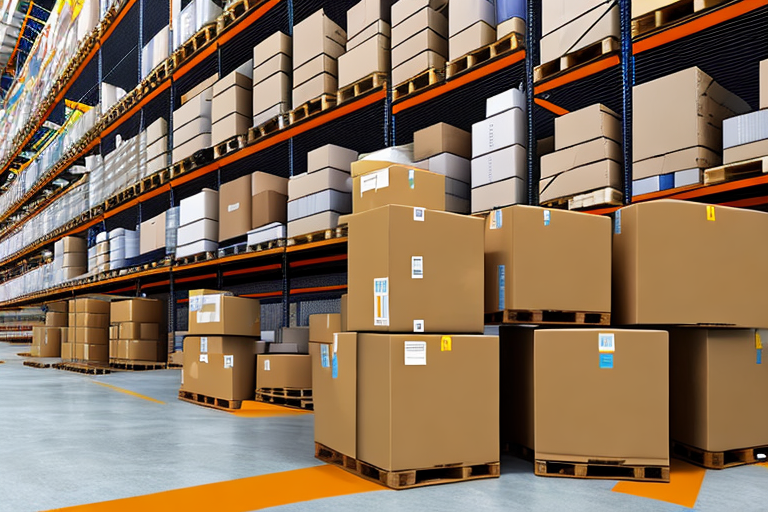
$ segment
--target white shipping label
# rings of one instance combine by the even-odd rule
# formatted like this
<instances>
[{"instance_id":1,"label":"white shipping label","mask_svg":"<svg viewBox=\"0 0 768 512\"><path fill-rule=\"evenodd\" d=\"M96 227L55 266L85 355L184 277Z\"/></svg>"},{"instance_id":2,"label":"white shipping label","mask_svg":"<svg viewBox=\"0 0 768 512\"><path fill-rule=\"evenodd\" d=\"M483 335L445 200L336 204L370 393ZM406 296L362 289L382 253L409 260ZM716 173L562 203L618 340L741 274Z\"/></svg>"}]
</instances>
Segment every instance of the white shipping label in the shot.
<instances>
[{"instance_id":1,"label":"white shipping label","mask_svg":"<svg viewBox=\"0 0 768 512\"><path fill-rule=\"evenodd\" d=\"M388 278L379 278L374 280L374 326L389 326L388 282Z\"/></svg>"},{"instance_id":2,"label":"white shipping label","mask_svg":"<svg viewBox=\"0 0 768 512\"><path fill-rule=\"evenodd\" d=\"M264 364L264 369L265 371L269 371L271 370L270 365L270 361L269 359L265 359Z\"/></svg>"},{"instance_id":3,"label":"white shipping label","mask_svg":"<svg viewBox=\"0 0 768 512\"><path fill-rule=\"evenodd\" d=\"M224 369L226 369L233 368L234 364L234 355L224 355Z\"/></svg>"},{"instance_id":4,"label":"white shipping label","mask_svg":"<svg viewBox=\"0 0 768 512\"><path fill-rule=\"evenodd\" d=\"M415 207L414 210L414 221L421 221L421 222L425 221L425 208Z\"/></svg>"},{"instance_id":5,"label":"white shipping label","mask_svg":"<svg viewBox=\"0 0 768 512\"><path fill-rule=\"evenodd\" d=\"M366 191L375 190L388 187L389 185L389 169L384 169L362 176L361 179L361 190L360 188L361 197Z\"/></svg>"},{"instance_id":6,"label":"white shipping label","mask_svg":"<svg viewBox=\"0 0 768 512\"><path fill-rule=\"evenodd\" d=\"M216 323L220 321L220 315L221 295L204 295L202 298L202 303L199 310L197 312L197 323L201 324L204 323Z\"/></svg>"},{"instance_id":7,"label":"white shipping label","mask_svg":"<svg viewBox=\"0 0 768 512\"><path fill-rule=\"evenodd\" d=\"M424 275L423 266L423 256L413 256L412 258L411 267L412 279L423 279Z\"/></svg>"},{"instance_id":8,"label":"white shipping label","mask_svg":"<svg viewBox=\"0 0 768 512\"><path fill-rule=\"evenodd\" d=\"M195 296L190 296L189 299L189 310L192 312L200 311L202 307L202 302L203 296L199 295Z\"/></svg>"},{"instance_id":9,"label":"white shipping label","mask_svg":"<svg viewBox=\"0 0 768 512\"><path fill-rule=\"evenodd\" d=\"M424 320L414 320L414 323L413 332L421 332L421 333L425 332L425 325Z\"/></svg>"},{"instance_id":10,"label":"white shipping label","mask_svg":"<svg viewBox=\"0 0 768 512\"><path fill-rule=\"evenodd\" d=\"M404 341L404 363L406 366L415 365L427 365L426 355L427 357L426 342L420 341Z\"/></svg>"},{"instance_id":11,"label":"white shipping label","mask_svg":"<svg viewBox=\"0 0 768 512\"><path fill-rule=\"evenodd\" d=\"M337 353L338 349L338 333L334 333L333 335L334 337L333 349L333 353Z\"/></svg>"},{"instance_id":12,"label":"white shipping label","mask_svg":"<svg viewBox=\"0 0 768 512\"><path fill-rule=\"evenodd\" d=\"M490 215L490 229L494 230L502 228L503 220L502 210L493 210Z\"/></svg>"},{"instance_id":13,"label":"white shipping label","mask_svg":"<svg viewBox=\"0 0 768 512\"><path fill-rule=\"evenodd\" d=\"M200 352L203 353L207 353L208 351L208 338L206 337L201 337L200 340Z\"/></svg>"},{"instance_id":14,"label":"white shipping label","mask_svg":"<svg viewBox=\"0 0 768 512\"><path fill-rule=\"evenodd\" d=\"M615 353L615 337L613 333L599 333L599 353Z\"/></svg>"},{"instance_id":15,"label":"white shipping label","mask_svg":"<svg viewBox=\"0 0 768 512\"><path fill-rule=\"evenodd\" d=\"M200 354L199 358L199 362L204 363L208 363L208 354Z\"/></svg>"},{"instance_id":16,"label":"white shipping label","mask_svg":"<svg viewBox=\"0 0 768 512\"><path fill-rule=\"evenodd\" d=\"M239 202L237 203L228 205L228 213L230 213L239 209L240 208L240 204Z\"/></svg>"}]
</instances>

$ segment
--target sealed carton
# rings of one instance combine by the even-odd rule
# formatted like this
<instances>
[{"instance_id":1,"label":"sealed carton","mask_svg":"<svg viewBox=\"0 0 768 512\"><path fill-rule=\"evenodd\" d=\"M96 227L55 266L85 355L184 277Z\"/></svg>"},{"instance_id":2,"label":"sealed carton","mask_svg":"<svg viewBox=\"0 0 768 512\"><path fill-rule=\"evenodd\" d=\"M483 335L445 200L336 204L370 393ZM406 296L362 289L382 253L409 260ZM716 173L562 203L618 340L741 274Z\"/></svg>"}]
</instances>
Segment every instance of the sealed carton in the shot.
<instances>
[{"instance_id":1,"label":"sealed carton","mask_svg":"<svg viewBox=\"0 0 768 512\"><path fill-rule=\"evenodd\" d=\"M339 213L328 211L323 212L292 221L287 223L287 234L288 238L329 229L335 229L338 225Z\"/></svg>"},{"instance_id":2,"label":"sealed carton","mask_svg":"<svg viewBox=\"0 0 768 512\"><path fill-rule=\"evenodd\" d=\"M471 201L472 213L476 213L490 210L496 208L518 204L524 204L527 200L527 189L525 180L519 177L514 177L501 181L493 182L489 184L471 189Z\"/></svg>"},{"instance_id":3,"label":"sealed carton","mask_svg":"<svg viewBox=\"0 0 768 512\"><path fill-rule=\"evenodd\" d=\"M430 51L445 56L448 54L448 42L444 37L428 28L424 28L401 43L392 47L391 53L392 65L396 67L416 56L426 51Z\"/></svg>"},{"instance_id":4,"label":"sealed carton","mask_svg":"<svg viewBox=\"0 0 768 512\"><path fill-rule=\"evenodd\" d=\"M326 73L322 73L298 86L294 87L292 93L293 106L299 106L307 102L320 97L325 94L336 94L338 87L338 81L336 76Z\"/></svg>"},{"instance_id":5,"label":"sealed carton","mask_svg":"<svg viewBox=\"0 0 768 512\"><path fill-rule=\"evenodd\" d=\"M128 340L157 340L160 338L159 325L158 323L132 322L124 322L110 327L110 338L112 338L112 332L111 327L118 327L118 334L117 339Z\"/></svg>"},{"instance_id":6,"label":"sealed carton","mask_svg":"<svg viewBox=\"0 0 768 512\"><path fill-rule=\"evenodd\" d=\"M315 314L309 316L309 341L313 342L332 343L334 333L342 332L341 325L341 314Z\"/></svg>"},{"instance_id":7,"label":"sealed carton","mask_svg":"<svg viewBox=\"0 0 768 512\"><path fill-rule=\"evenodd\" d=\"M163 301L152 299L137 298L133 299L116 301L111 304L111 323L133 322L144 323L159 323L163 322L166 313Z\"/></svg>"},{"instance_id":8,"label":"sealed carton","mask_svg":"<svg viewBox=\"0 0 768 512\"><path fill-rule=\"evenodd\" d=\"M46 314L45 327L67 327L68 323L68 317L67 313L63 313L51 311L48 311Z\"/></svg>"},{"instance_id":9,"label":"sealed carton","mask_svg":"<svg viewBox=\"0 0 768 512\"><path fill-rule=\"evenodd\" d=\"M541 156L541 178L547 178L578 167L596 163L603 160L610 160L620 163L624 160L621 144L605 137L598 138Z\"/></svg>"},{"instance_id":10,"label":"sealed carton","mask_svg":"<svg viewBox=\"0 0 768 512\"><path fill-rule=\"evenodd\" d=\"M303 354L258 354L257 358L256 371L256 389L275 388L312 389L312 375L311 356Z\"/></svg>"},{"instance_id":11,"label":"sealed carton","mask_svg":"<svg viewBox=\"0 0 768 512\"><path fill-rule=\"evenodd\" d=\"M572 169L539 181L539 199L542 204L555 199L571 197L578 194L609 187L616 189L621 189L623 180L623 165L613 160L602 160L597 162Z\"/></svg>"},{"instance_id":12,"label":"sealed carton","mask_svg":"<svg viewBox=\"0 0 768 512\"><path fill-rule=\"evenodd\" d=\"M307 172L311 173L328 168L332 168L337 170L346 172L348 175L351 171L351 163L357 160L358 156L357 151L329 144L318 148L307 153L307 161L308 163Z\"/></svg>"},{"instance_id":13,"label":"sealed carton","mask_svg":"<svg viewBox=\"0 0 768 512\"><path fill-rule=\"evenodd\" d=\"M201 92L185 103L178 109L174 111L173 116L174 133L181 127L198 118L206 119L210 121L211 115L213 92L212 88L213 82L211 85Z\"/></svg>"},{"instance_id":14,"label":"sealed carton","mask_svg":"<svg viewBox=\"0 0 768 512\"><path fill-rule=\"evenodd\" d=\"M523 145L517 144L489 153L471 160L471 186L475 188L492 183L498 182L515 177L522 179L527 179L527 149Z\"/></svg>"},{"instance_id":15,"label":"sealed carton","mask_svg":"<svg viewBox=\"0 0 768 512\"><path fill-rule=\"evenodd\" d=\"M428 6L424 6L396 26L393 22L392 35L392 47L397 46L425 28L429 29L446 39L448 38L448 22L445 10L438 11Z\"/></svg>"},{"instance_id":16,"label":"sealed carton","mask_svg":"<svg viewBox=\"0 0 768 512\"><path fill-rule=\"evenodd\" d=\"M424 129L414 132L414 158L417 162L444 153L450 153L465 158L472 158L472 134L466 131L445 123L439 123Z\"/></svg>"},{"instance_id":17,"label":"sealed carton","mask_svg":"<svg viewBox=\"0 0 768 512\"><path fill-rule=\"evenodd\" d=\"M350 40L365 30L371 25L374 25L381 21L389 23L390 19L390 12L391 0L362 0L347 10L347 35Z\"/></svg>"},{"instance_id":18,"label":"sealed carton","mask_svg":"<svg viewBox=\"0 0 768 512\"><path fill-rule=\"evenodd\" d=\"M201 241L207 241L216 242L219 238L219 222L207 219L202 219L189 224L179 227L177 234L177 243L179 247L186 246Z\"/></svg>"},{"instance_id":19,"label":"sealed carton","mask_svg":"<svg viewBox=\"0 0 768 512\"><path fill-rule=\"evenodd\" d=\"M253 89L253 99L252 110L255 116L263 113L276 105L290 103L291 96L290 93L290 79L288 73L284 72L277 72L255 85Z\"/></svg>"},{"instance_id":20,"label":"sealed carton","mask_svg":"<svg viewBox=\"0 0 768 512\"><path fill-rule=\"evenodd\" d=\"M260 301L253 299L222 295L217 292L209 294L190 295L189 310L189 334L194 335L207 335L260 337Z\"/></svg>"},{"instance_id":21,"label":"sealed carton","mask_svg":"<svg viewBox=\"0 0 768 512\"><path fill-rule=\"evenodd\" d=\"M486 46L496 41L496 27L485 22L480 21L459 33L450 37L449 42L449 60L452 61L461 57L473 51ZM485 0L479 0L479 1L489 3Z\"/></svg>"},{"instance_id":22,"label":"sealed carton","mask_svg":"<svg viewBox=\"0 0 768 512\"><path fill-rule=\"evenodd\" d=\"M348 39L346 46L347 53L353 50L370 39L380 35L385 37L389 40L391 40L391 28L388 22L380 20L369 26L357 35ZM341 61L343 55L339 57Z\"/></svg>"},{"instance_id":23,"label":"sealed carton","mask_svg":"<svg viewBox=\"0 0 768 512\"><path fill-rule=\"evenodd\" d=\"M462 32L474 26L479 22L483 22L487 25L495 27L496 21L496 8L494 0L466 0L452 2L448 4L449 36L453 37Z\"/></svg>"},{"instance_id":24,"label":"sealed carton","mask_svg":"<svg viewBox=\"0 0 768 512\"><path fill-rule=\"evenodd\" d=\"M98 362L107 363L109 359L109 348L108 344L84 344L78 343L74 345L75 359L79 361L92 362Z\"/></svg>"},{"instance_id":25,"label":"sealed carton","mask_svg":"<svg viewBox=\"0 0 768 512\"><path fill-rule=\"evenodd\" d=\"M390 204L419 207L431 210L445 211L446 178L442 175L421 170L398 165L394 165L384 169L353 178L353 213L359 213Z\"/></svg>"},{"instance_id":26,"label":"sealed carton","mask_svg":"<svg viewBox=\"0 0 768 512\"><path fill-rule=\"evenodd\" d=\"M179 226L187 225L202 219L208 219L218 221L219 205L219 201L218 192L210 189L204 188L202 191L195 195L181 200L180 205L180 213Z\"/></svg>"},{"instance_id":27,"label":"sealed carton","mask_svg":"<svg viewBox=\"0 0 768 512\"><path fill-rule=\"evenodd\" d=\"M245 235L251 229L252 201L250 186L252 178L250 174L221 185L219 191L219 238L220 242Z\"/></svg>"},{"instance_id":28,"label":"sealed carton","mask_svg":"<svg viewBox=\"0 0 768 512\"><path fill-rule=\"evenodd\" d=\"M241 337L186 337L184 341L184 358L181 390L227 400L247 400L253 398L255 386L255 365L256 359L255 348L256 344L254 339ZM205 345L205 351L201 351L201 345Z\"/></svg>"},{"instance_id":29,"label":"sealed carton","mask_svg":"<svg viewBox=\"0 0 768 512\"><path fill-rule=\"evenodd\" d=\"M322 191L293 200L288 201L287 206L287 218L289 222L294 221L320 213L329 211L337 213L341 215L351 213L352 207L351 194L347 192L340 192L335 190L327 189Z\"/></svg>"},{"instance_id":30,"label":"sealed carton","mask_svg":"<svg viewBox=\"0 0 768 512\"><path fill-rule=\"evenodd\" d=\"M95 313L108 314L110 311L110 303L108 300L104 300L93 298L80 298L76 299L69 300L69 313Z\"/></svg>"},{"instance_id":31,"label":"sealed carton","mask_svg":"<svg viewBox=\"0 0 768 512\"><path fill-rule=\"evenodd\" d=\"M396 26L403 22L413 15L425 8L429 8L435 10L444 10L448 4L448 0L398 0L392 4L391 12L392 26Z\"/></svg>"},{"instance_id":32,"label":"sealed carton","mask_svg":"<svg viewBox=\"0 0 768 512\"><path fill-rule=\"evenodd\" d=\"M325 54L320 54L293 70L293 87L297 88L314 78L322 74L327 74L333 77L338 77L338 59Z\"/></svg>"},{"instance_id":33,"label":"sealed carton","mask_svg":"<svg viewBox=\"0 0 768 512\"><path fill-rule=\"evenodd\" d=\"M105 328L109 327L110 321L110 314L94 313L69 313L68 326L72 327L76 326L81 327Z\"/></svg>"},{"instance_id":34,"label":"sealed carton","mask_svg":"<svg viewBox=\"0 0 768 512\"><path fill-rule=\"evenodd\" d=\"M352 180L348 172L341 171L331 167L327 167L319 171L311 173L305 173L294 176L289 179L288 186L288 196L293 200L320 192L326 190L333 190L348 193L352 191Z\"/></svg>"},{"instance_id":35,"label":"sealed carton","mask_svg":"<svg viewBox=\"0 0 768 512\"><path fill-rule=\"evenodd\" d=\"M253 65L255 70L261 65L275 56L281 54L292 57L292 38L281 31L276 32L254 47L253 56ZM257 82L254 75L254 83Z\"/></svg>"},{"instance_id":36,"label":"sealed carton","mask_svg":"<svg viewBox=\"0 0 768 512\"><path fill-rule=\"evenodd\" d=\"M425 50L406 61L401 63L396 63L393 59L392 80L393 84L399 85L407 80L420 74L421 73L430 69L444 69L446 62L446 56L431 50Z\"/></svg>"},{"instance_id":37,"label":"sealed carton","mask_svg":"<svg viewBox=\"0 0 768 512\"><path fill-rule=\"evenodd\" d=\"M61 353L61 328L57 327L39 327L35 326L33 329L33 336L32 345L30 351L32 357L60 357Z\"/></svg>"},{"instance_id":38,"label":"sealed carton","mask_svg":"<svg viewBox=\"0 0 768 512\"><path fill-rule=\"evenodd\" d=\"M324 53L336 59L344 53L347 36L346 32L334 22L321 9L295 25L293 33L293 61L294 69L315 57Z\"/></svg>"},{"instance_id":39,"label":"sealed carton","mask_svg":"<svg viewBox=\"0 0 768 512\"><path fill-rule=\"evenodd\" d=\"M540 48L541 64L558 59L562 56L579 50L610 37L618 39L620 35L619 10L618 6L609 0L593 2L570 1L566 2L555 0L542 3L542 37L540 41ZM573 17L565 13L581 7L586 3L599 4L593 8L587 8Z\"/></svg>"},{"instance_id":40,"label":"sealed carton","mask_svg":"<svg viewBox=\"0 0 768 512\"><path fill-rule=\"evenodd\" d=\"M254 196L264 191L273 190L283 195L288 195L288 179L271 173L256 171L251 176L251 195Z\"/></svg>"},{"instance_id":41,"label":"sealed carton","mask_svg":"<svg viewBox=\"0 0 768 512\"><path fill-rule=\"evenodd\" d=\"M248 130L251 126L252 118L250 105L251 101L251 91L249 90L248 98L249 102L249 107L246 111L247 115L237 112L233 112L213 123L211 130L211 137L212 145L216 145L228 140L238 135L247 134Z\"/></svg>"},{"instance_id":42,"label":"sealed carton","mask_svg":"<svg viewBox=\"0 0 768 512\"><path fill-rule=\"evenodd\" d=\"M291 74L293 68L290 56L285 54L280 53L275 55L261 64L253 70L253 87L255 87L262 82L277 73Z\"/></svg>"},{"instance_id":43,"label":"sealed carton","mask_svg":"<svg viewBox=\"0 0 768 512\"><path fill-rule=\"evenodd\" d=\"M268 190L259 193L252 197L253 204L251 210L251 229L256 229L274 223L286 224L287 220L287 196L273 190Z\"/></svg>"},{"instance_id":44,"label":"sealed carton","mask_svg":"<svg viewBox=\"0 0 768 512\"><path fill-rule=\"evenodd\" d=\"M117 353L115 358L120 360L154 362L158 361L158 340L119 340L117 343Z\"/></svg>"},{"instance_id":45,"label":"sealed carton","mask_svg":"<svg viewBox=\"0 0 768 512\"><path fill-rule=\"evenodd\" d=\"M61 342L61 357L64 362L70 361L74 360L76 355L75 350L75 344L73 343Z\"/></svg>"},{"instance_id":46,"label":"sealed carton","mask_svg":"<svg viewBox=\"0 0 768 512\"><path fill-rule=\"evenodd\" d=\"M376 35L340 56L338 62L338 87L343 88L360 80L374 73L387 73L390 68L390 39L383 35Z\"/></svg>"}]
</instances>

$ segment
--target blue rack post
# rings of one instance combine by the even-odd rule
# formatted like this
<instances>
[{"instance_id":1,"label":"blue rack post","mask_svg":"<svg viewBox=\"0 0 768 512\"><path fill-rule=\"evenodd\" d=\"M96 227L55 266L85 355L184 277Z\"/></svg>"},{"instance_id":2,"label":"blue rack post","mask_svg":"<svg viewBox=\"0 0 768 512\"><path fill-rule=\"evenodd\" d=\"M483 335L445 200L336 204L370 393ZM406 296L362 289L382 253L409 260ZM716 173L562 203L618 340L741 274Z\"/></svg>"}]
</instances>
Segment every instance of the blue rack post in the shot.
<instances>
[{"instance_id":1,"label":"blue rack post","mask_svg":"<svg viewBox=\"0 0 768 512\"><path fill-rule=\"evenodd\" d=\"M540 10L541 0L528 0L527 7L526 33L525 37L526 95L528 131L527 150L527 167L528 205L538 205L538 193L539 169L538 160L536 156L536 135L534 117L534 69L538 60L539 25L537 14Z\"/></svg>"},{"instance_id":2,"label":"blue rack post","mask_svg":"<svg viewBox=\"0 0 768 512\"><path fill-rule=\"evenodd\" d=\"M624 175L624 204L630 204L632 200L632 92L634 81L634 58L632 54L631 11L631 0L619 0L620 16L621 54L622 86L623 113L622 120Z\"/></svg>"}]
</instances>

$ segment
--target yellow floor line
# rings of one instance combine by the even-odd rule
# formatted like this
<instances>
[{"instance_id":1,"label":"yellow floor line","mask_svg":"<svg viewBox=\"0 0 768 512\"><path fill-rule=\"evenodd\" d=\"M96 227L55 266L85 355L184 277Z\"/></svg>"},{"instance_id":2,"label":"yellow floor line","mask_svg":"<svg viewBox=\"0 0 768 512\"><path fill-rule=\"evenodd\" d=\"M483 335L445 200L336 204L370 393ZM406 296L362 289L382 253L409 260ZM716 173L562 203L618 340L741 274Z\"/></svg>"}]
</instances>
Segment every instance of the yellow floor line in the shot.
<instances>
[{"instance_id":1,"label":"yellow floor line","mask_svg":"<svg viewBox=\"0 0 768 512\"><path fill-rule=\"evenodd\" d=\"M690 508L694 507L699 494L706 470L676 459L671 459L670 483L627 482L619 482L614 486L613 491L656 500L672 503Z\"/></svg>"},{"instance_id":2,"label":"yellow floor line","mask_svg":"<svg viewBox=\"0 0 768 512\"><path fill-rule=\"evenodd\" d=\"M232 414L239 417L253 418L264 417L289 416L311 414L311 411L296 409L260 402L248 400L242 402L241 409L232 411L228 411Z\"/></svg>"},{"instance_id":3,"label":"yellow floor line","mask_svg":"<svg viewBox=\"0 0 768 512\"><path fill-rule=\"evenodd\" d=\"M96 384L113 390L119 392L139 398L149 401L164 405L165 402L143 395L132 391L101 382L97 381L91 381Z\"/></svg>"},{"instance_id":4,"label":"yellow floor line","mask_svg":"<svg viewBox=\"0 0 768 512\"><path fill-rule=\"evenodd\" d=\"M186 488L130 498L64 508L55 510L69 512L121 512L182 510L186 512L243 512L331 497L375 491L387 490L385 488L372 482L357 477L337 467L326 465Z\"/></svg>"}]
</instances>

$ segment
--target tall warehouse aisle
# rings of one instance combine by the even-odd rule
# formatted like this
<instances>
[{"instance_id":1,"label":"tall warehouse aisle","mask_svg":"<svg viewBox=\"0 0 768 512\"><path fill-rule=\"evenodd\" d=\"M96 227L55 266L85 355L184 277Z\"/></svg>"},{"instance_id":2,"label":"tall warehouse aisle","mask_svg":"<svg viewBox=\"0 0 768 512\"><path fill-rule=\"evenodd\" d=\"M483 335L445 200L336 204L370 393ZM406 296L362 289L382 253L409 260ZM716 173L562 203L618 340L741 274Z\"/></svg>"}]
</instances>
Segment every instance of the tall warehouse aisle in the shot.
<instances>
[{"instance_id":1,"label":"tall warehouse aisle","mask_svg":"<svg viewBox=\"0 0 768 512\"><path fill-rule=\"evenodd\" d=\"M0 411L0 512L23 512L63 508L75 511L134 510L237 511L258 510L280 505L279 510L538 510L600 510L669 511L688 510L693 503L698 511L759 510L768 502L768 466L747 466L721 471L707 471L698 490L703 470L681 463L673 464L671 484L638 484L534 477L530 463L510 456L502 457L502 478L409 490L405 492L391 491L313 459L313 415L279 408L244 408L238 415L195 406L178 400L179 371L174 370L133 373L126 372L94 377L53 370L24 367L17 354L26 351L26 345L0 345ZM652 497L690 505L682 506L641 496Z\"/></svg>"}]
</instances>

